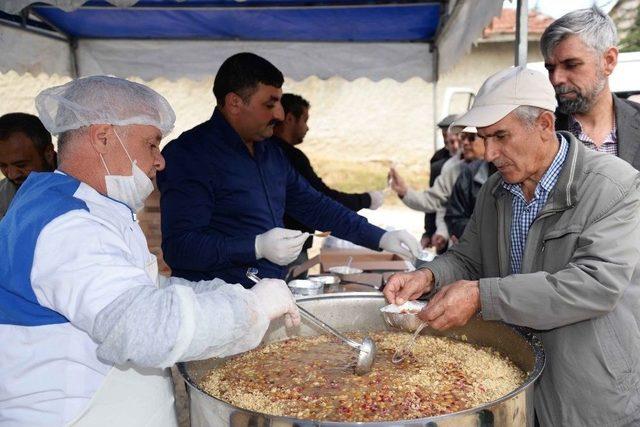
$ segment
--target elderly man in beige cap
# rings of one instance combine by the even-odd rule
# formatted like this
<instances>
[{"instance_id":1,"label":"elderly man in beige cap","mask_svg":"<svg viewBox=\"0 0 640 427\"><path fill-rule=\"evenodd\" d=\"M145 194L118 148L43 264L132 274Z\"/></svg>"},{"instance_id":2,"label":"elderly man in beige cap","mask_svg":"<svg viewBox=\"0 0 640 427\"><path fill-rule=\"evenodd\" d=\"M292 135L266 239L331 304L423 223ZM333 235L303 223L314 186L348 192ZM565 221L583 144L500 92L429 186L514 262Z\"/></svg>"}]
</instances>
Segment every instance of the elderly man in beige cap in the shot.
<instances>
[{"instance_id":1,"label":"elderly man in beige cap","mask_svg":"<svg viewBox=\"0 0 640 427\"><path fill-rule=\"evenodd\" d=\"M555 92L544 74L523 68L509 68L490 77L481 88L471 110L455 122L453 126L475 126L486 147L485 160L493 162L500 172L490 177L480 191L474 212L459 242L447 253L412 273L401 273L391 276L384 293L391 303L400 304L434 290L438 290L419 316L435 329L442 330L464 325L474 316L533 328L542 340L547 353L547 364L535 396L535 410L541 426L621 426L640 424L640 292L639 282L640 241L640 175L627 163L615 157L588 150L571 133L556 133L554 128Z\"/></svg>"}]
</instances>

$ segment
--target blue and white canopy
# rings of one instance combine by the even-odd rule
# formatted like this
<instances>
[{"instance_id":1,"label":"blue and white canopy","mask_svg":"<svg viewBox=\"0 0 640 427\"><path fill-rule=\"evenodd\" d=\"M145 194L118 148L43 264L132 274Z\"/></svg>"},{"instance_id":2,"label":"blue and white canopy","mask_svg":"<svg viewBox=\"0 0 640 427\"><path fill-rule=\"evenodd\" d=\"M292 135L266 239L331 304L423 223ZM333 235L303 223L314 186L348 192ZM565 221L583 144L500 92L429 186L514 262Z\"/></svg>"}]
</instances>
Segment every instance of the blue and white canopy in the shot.
<instances>
[{"instance_id":1,"label":"blue and white canopy","mask_svg":"<svg viewBox=\"0 0 640 427\"><path fill-rule=\"evenodd\" d=\"M397 1L327 0L112 0L108 1L56 0L35 3L31 0L7 0L0 3L0 50L0 72L9 71L71 75L110 74L125 77L137 76L147 80L159 77L174 79L181 77L199 78L212 75L227 56L242 51L250 51L266 57L289 77L298 80L314 75L325 78L337 75L350 79L365 77L375 80L391 78L401 81L417 76L429 81L451 68L479 36L492 17L500 13L502 0Z\"/></svg>"}]
</instances>

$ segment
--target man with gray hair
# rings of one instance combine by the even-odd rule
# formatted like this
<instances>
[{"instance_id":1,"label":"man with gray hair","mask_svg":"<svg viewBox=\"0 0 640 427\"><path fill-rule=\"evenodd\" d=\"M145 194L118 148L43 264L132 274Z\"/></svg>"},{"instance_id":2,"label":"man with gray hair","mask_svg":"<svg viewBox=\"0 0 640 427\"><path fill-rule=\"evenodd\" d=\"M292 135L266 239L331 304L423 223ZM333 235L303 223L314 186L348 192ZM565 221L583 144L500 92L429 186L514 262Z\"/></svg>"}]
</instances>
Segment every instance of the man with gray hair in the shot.
<instances>
[{"instance_id":1,"label":"man with gray hair","mask_svg":"<svg viewBox=\"0 0 640 427\"><path fill-rule=\"evenodd\" d=\"M135 215L153 189L152 179L165 163L159 149L160 139L172 130L176 116L165 98L143 85L112 77L93 76L42 91L35 101L42 122L52 134L59 135L59 168L54 172L29 174L0 225L0 343L0 425L5 426L177 426L172 383L168 368L177 362L229 355L245 351L259 344L271 320L284 315L290 316L291 325L300 321L294 299L283 281L266 278L249 290L217 280L194 283L172 277L160 284L156 259L149 251Z\"/></svg>"},{"instance_id":2,"label":"man with gray hair","mask_svg":"<svg viewBox=\"0 0 640 427\"><path fill-rule=\"evenodd\" d=\"M556 129L569 131L591 149L616 155L633 165L636 169L640 169L640 157L638 153L640 133L640 105L620 98L611 92L608 80L616 65L618 56L617 41L617 33L614 22L601 10L594 6L593 8L577 10L567 14L552 23L545 31L541 39L541 48L550 80L555 89L558 102Z\"/></svg>"},{"instance_id":3,"label":"man with gray hair","mask_svg":"<svg viewBox=\"0 0 640 427\"><path fill-rule=\"evenodd\" d=\"M494 163L499 173L492 175L480 190L475 209L459 242L446 253L411 273L397 273L389 279L384 292L390 303L401 304L436 288L436 293L418 316L437 331L464 325L478 313L486 320L498 320L535 329L546 350L547 363L535 395L535 410L541 426L631 426L640 423L640 252L637 242L640 238L640 173L619 158L589 150L569 132L554 132L555 91L544 74L521 67L505 69L490 77L482 86L471 109L454 123L453 127L474 126L485 143L485 160Z\"/></svg>"}]
</instances>

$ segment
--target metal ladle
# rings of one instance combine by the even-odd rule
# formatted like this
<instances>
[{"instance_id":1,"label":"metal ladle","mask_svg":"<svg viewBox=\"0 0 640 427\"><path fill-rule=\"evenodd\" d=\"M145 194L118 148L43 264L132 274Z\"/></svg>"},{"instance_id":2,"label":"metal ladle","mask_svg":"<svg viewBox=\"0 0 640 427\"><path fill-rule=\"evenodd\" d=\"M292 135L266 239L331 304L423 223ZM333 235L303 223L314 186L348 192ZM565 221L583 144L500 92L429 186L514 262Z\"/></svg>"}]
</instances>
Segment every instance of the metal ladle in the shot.
<instances>
[{"instance_id":1,"label":"metal ladle","mask_svg":"<svg viewBox=\"0 0 640 427\"><path fill-rule=\"evenodd\" d=\"M377 349L374 341L368 336L364 338L362 344L352 340L317 318L298 304L296 304L300 312L305 318L324 330L335 336L351 347L359 351L355 369L356 375L364 375L370 371L374 361ZM257 275L258 271L256 268L249 268L246 273L246 276L255 283L261 280Z\"/></svg>"}]
</instances>

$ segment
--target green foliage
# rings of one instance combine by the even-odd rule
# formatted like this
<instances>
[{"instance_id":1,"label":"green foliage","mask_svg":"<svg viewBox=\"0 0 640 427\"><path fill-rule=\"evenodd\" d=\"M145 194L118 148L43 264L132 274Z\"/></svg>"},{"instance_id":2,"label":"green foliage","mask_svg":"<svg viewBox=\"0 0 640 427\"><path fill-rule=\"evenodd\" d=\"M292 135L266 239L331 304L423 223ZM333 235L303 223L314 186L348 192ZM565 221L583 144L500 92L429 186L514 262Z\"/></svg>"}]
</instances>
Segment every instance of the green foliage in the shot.
<instances>
[{"instance_id":1,"label":"green foliage","mask_svg":"<svg viewBox=\"0 0 640 427\"><path fill-rule=\"evenodd\" d=\"M329 187L345 192L354 193L385 189L387 185L387 175L389 170L390 162L382 161L364 161L360 162L354 161L329 159L315 156L311 160L315 171ZM412 188L425 190L428 186L429 174L425 165L415 166L398 165L397 170ZM385 200L385 205L393 205L401 203L392 191L388 190Z\"/></svg>"},{"instance_id":2,"label":"green foliage","mask_svg":"<svg viewBox=\"0 0 640 427\"><path fill-rule=\"evenodd\" d=\"M636 17L633 25L626 36L621 42L620 44L622 48L621 51L624 52L631 52L640 51L640 13L636 12Z\"/></svg>"}]
</instances>

